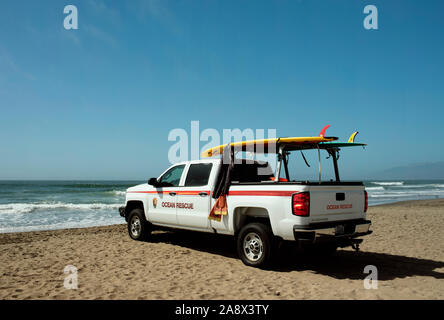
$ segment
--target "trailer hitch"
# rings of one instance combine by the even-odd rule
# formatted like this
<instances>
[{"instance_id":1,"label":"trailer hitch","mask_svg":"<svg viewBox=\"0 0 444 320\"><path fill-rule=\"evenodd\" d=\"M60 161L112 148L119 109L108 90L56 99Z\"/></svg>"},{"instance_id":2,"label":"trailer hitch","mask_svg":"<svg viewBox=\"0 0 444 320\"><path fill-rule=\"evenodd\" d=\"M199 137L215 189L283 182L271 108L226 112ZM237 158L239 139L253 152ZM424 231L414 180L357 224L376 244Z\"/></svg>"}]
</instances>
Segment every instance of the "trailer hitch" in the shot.
<instances>
[{"instance_id":1,"label":"trailer hitch","mask_svg":"<svg viewBox=\"0 0 444 320\"><path fill-rule=\"evenodd\" d=\"M359 245L363 242L363 239L350 239L352 248L353 248L357 253L360 249Z\"/></svg>"}]
</instances>

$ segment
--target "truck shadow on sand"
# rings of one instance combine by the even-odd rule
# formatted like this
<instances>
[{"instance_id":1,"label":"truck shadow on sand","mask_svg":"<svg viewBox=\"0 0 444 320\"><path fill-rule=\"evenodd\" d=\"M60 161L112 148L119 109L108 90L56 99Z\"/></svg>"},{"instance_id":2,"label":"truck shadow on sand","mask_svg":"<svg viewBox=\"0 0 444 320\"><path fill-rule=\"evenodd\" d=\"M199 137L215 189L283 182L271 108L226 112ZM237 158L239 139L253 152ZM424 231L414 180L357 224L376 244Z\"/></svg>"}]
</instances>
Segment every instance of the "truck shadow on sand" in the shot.
<instances>
[{"instance_id":1,"label":"truck shadow on sand","mask_svg":"<svg viewBox=\"0 0 444 320\"><path fill-rule=\"evenodd\" d=\"M436 279L444 279L444 272L435 271L435 269L444 268L444 262L390 254L365 251L354 252L354 251L339 249L337 253L329 257L318 257L292 254L289 264L280 266L276 271L297 271L310 270L316 273L326 275L338 279L362 280L368 275L363 272L366 265L373 265L377 267L378 273L378 281L390 280L415 276L425 276L432 277Z\"/></svg>"},{"instance_id":2,"label":"truck shadow on sand","mask_svg":"<svg viewBox=\"0 0 444 320\"><path fill-rule=\"evenodd\" d=\"M358 252L340 249L333 256L316 256L299 252L292 246L284 245L278 252L273 265L269 270L278 272L309 271L339 279L362 280L368 275L363 273L365 265L375 265L378 270L378 279L382 281L415 276L425 276L437 279L444 279L444 271L435 271L435 269L444 268L444 262L392 254L363 251ZM167 243L190 249L236 259L242 264L237 255L235 242L232 237L194 232L179 230L181 231L154 233L150 242L159 243Z\"/></svg>"}]
</instances>

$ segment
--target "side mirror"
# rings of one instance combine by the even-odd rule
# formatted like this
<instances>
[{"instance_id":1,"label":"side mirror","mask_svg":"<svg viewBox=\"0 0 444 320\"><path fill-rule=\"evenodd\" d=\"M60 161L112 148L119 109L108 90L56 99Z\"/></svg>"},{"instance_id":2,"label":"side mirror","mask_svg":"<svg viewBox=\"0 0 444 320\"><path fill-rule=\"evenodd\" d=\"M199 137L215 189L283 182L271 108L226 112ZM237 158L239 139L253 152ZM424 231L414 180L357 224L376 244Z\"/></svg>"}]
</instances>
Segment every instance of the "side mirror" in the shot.
<instances>
[{"instance_id":1,"label":"side mirror","mask_svg":"<svg viewBox=\"0 0 444 320\"><path fill-rule=\"evenodd\" d=\"M158 183L157 178L151 178L148 180L148 184L153 186L155 187L159 186L159 181Z\"/></svg>"}]
</instances>

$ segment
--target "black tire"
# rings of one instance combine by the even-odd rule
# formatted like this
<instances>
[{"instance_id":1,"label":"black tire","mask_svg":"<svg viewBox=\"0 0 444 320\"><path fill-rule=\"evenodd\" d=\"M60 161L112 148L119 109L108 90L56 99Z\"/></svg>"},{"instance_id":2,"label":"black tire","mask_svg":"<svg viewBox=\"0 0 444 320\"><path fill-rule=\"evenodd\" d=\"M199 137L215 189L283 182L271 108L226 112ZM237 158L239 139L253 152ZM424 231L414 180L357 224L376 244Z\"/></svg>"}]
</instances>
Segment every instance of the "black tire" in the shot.
<instances>
[{"instance_id":1,"label":"black tire","mask_svg":"<svg viewBox=\"0 0 444 320\"><path fill-rule=\"evenodd\" d=\"M142 241L149 239L151 233L151 229L150 225L146 220L143 211L140 209L133 209L130 213L128 217L128 232L131 238L135 240Z\"/></svg>"},{"instance_id":2,"label":"black tire","mask_svg":"<svg viewBox=\"0 0 444 320\"><path fill-rule=\"evenodd\" d=\"M269 226L261 223L251 223L244 226L240 231L237 237L237 248L238 254L242 261L245 265L260 268L264 268L270 266L274 250L274 242L272 230Z\"/></svg>"}]
</instances>

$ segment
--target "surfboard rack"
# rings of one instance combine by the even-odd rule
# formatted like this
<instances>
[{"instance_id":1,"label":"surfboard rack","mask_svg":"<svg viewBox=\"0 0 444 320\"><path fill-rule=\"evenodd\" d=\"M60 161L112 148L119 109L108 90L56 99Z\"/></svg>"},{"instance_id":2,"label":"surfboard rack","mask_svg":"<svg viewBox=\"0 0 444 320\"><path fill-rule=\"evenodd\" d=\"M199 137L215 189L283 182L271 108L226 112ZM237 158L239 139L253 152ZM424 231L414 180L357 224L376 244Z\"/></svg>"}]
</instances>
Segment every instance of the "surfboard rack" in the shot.
<instances>
[{"instance_id":1,"label":"surfboard rack","mask_svg":"<svg viewBox=\"0 0 444 320\"><path fill-rule=\"evenodd\" d=\"M367 144L354 142L355 138L359 131L355 131L350 137L347 142L338 142L338 137L326 137L325 134L330 125L325 125L318 136L300 137L285 137L233 142L208 149L202 152L201 157L206 158L208 157L221 156L225 147L231 146L236 152L242 151L256 153L280 153L281 150L290 151L314 149L335 149L344 147L363 146Z\"/></svg>"},{"instance_id":2,"label":"surfboard rack","mask_svg":"<svg viewBox=\"0 0 444 320\"><path fill-rule=\"evenodd\" d=\"M232 142L205 150L201 155L204 158L218 156L222 156L225 148L230 148L235 153L239 152L266 153L274 153L278 155L278 160L276 168L275 180L278 184L280 177L280 171L283 164L286 176L289 181L288 164L288 154L292 151L299 151L313 149L318 150L319 184L322 184L321 175L322 171L320 150L326 150L333 160L336 181L340 181L337 161L339 157L339 152L341 147L366 146L366 144L354 142L358 131L353 132L347 142L338 142L338 137L326 137L325 134L330 125L326 125L322 129L318 136L300 137L286 137L244 141Z\"/></svg>"}]
</instances>

